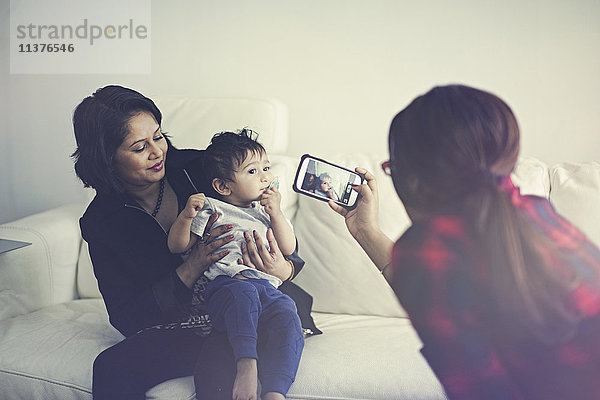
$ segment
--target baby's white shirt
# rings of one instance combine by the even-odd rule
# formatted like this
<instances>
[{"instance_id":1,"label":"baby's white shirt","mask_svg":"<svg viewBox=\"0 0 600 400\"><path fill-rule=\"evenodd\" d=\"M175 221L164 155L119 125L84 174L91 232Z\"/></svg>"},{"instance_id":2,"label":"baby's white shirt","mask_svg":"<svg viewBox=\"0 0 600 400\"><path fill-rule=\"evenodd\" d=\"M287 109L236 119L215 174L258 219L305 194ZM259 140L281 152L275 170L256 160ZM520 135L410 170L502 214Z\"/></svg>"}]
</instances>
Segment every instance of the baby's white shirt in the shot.
<instances>
[{"instance_id":1,"label":"baby's white shirt","mask_svg":"<svg viewBox=\"0 0 600 400\"><path fill-rule=\"evenodd\" d=\"M253 202L251 208L240 207L212 198L206 198L205 204L192 221L191 232L201 237L209 218L216 211L219 215L216 227L229 224L233 226L232 230L222 236L233 234L234 239L216 251L230 250L228 254L223 258L210 266L204 274L208 279L212 280L221 275L226 275L232 277L239 273L246 278L267 279L276 289L282 282L279 278L243 264L238 264L237 260L242 258L241 243L245 241L244 232L248 232L251 236L253 229L258 233L267 247L266 232L271 225L269 216L259 202Z\"/></svg>"}]
</instances>

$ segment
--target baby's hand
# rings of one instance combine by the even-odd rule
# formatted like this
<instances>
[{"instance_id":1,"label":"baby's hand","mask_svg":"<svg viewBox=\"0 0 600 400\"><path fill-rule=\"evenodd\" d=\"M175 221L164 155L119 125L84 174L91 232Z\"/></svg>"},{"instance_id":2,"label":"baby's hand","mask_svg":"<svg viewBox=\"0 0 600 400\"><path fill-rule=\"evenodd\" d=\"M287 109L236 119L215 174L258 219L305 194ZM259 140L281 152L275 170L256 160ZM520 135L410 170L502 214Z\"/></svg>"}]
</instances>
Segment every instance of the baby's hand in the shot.
<instances>
[{"instance_id":1,"label":"baby's hand","mask_svg":"<svg viewBox=\"0 0 600 400\"><path fill-rule=\"evenodd\" d=\"M276 187L273 187L264 191L261 197L260 203L264 208L267 214L272 217L277 214L281 213L280 202L281 204L281 194Z\"/></svg>"},{"instance_id":2,"label":"baby's hand","mask_svg":"<svg viewBox=\"0 0 600 400\"><path fill-rule=\"evenodd\" d=\"M189 218L191 219L195 217L200 209L204 206L206 199L205 195L202 193L198 193L192 195L189 197L185 207L182 211L180 215L184 218Z\"/></svg>"}]
</instances>

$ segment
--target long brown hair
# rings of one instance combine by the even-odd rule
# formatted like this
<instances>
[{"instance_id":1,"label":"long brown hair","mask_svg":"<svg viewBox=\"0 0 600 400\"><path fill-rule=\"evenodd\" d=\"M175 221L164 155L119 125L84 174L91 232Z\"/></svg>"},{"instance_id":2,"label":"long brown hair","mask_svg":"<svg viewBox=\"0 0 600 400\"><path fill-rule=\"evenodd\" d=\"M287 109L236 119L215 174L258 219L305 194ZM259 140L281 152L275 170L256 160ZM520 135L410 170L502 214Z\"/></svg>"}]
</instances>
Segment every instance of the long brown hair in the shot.
<instances>
[{"instance_id":1,"label":"long brown hair","mask_svg":"<svg viewBox=\"0 0 600 400\"><path fill-rule=\"evenodd\" d=\"M437 87L417 98L394 118L390 128L389 143L393 181L397 192L406 207L416 215L429 215L451 211L461 213L470 222L485 253L494 304L515 317L515 321L543 342L556 342L565 339L573 333L579 318L569 306L568 299L573 283L548 266L548 257L560 259L561 254L512 203L509 193L499 188L498 181L511 173L518 158L520 133L517 121L510 107L498 97L488 92L461 85Z\"/></svg>"}]
</instances>

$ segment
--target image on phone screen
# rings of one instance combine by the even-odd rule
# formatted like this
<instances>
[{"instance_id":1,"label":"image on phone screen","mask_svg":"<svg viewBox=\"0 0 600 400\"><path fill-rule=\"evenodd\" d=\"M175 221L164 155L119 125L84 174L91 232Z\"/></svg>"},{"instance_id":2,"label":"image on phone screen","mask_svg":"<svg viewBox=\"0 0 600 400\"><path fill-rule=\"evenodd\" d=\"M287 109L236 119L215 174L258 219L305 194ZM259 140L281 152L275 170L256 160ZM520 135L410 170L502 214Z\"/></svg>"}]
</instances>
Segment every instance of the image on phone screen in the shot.
<instances>
[{"instance_id":1,"label":"image on phone screen","mask_svg":"<svg viewBox=\"0 0 600 400\"><path fill-rule=\"evenodd\" d=\"M354 172L326 161L311 156L305 155L301 161L294 186L296 191L326 201L332 200L339 204L349 207L354 206L357 198L357 193L351 189L353 185L361 184L363 179L360 175Z\"/></svg>"}]
</instances>

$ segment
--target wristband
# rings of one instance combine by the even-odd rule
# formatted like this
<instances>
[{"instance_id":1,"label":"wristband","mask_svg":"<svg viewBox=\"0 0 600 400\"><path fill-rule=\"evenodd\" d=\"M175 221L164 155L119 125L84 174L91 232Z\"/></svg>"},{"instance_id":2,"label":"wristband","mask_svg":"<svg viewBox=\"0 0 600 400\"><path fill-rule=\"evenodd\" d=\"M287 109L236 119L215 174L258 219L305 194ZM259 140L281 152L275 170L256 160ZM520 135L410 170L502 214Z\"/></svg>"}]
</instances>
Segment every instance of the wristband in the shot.
<instances>
[{"instance_id":1,"label":"wristband","mask_svg":"<svg viewBox=\"0 0 600 400\"><path fill-rule=\"evenodd\" d=\"M291 280L294 277L295 269L293 262L288 259L284 259L291 265L291 272L290 276L283 282Z\"/></svg>"}]
</instances>

